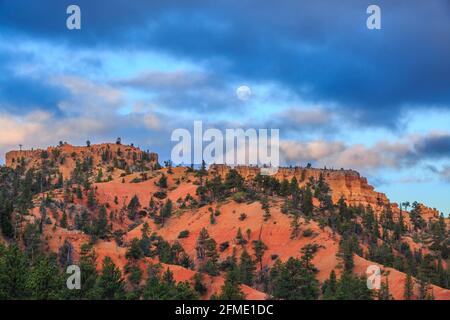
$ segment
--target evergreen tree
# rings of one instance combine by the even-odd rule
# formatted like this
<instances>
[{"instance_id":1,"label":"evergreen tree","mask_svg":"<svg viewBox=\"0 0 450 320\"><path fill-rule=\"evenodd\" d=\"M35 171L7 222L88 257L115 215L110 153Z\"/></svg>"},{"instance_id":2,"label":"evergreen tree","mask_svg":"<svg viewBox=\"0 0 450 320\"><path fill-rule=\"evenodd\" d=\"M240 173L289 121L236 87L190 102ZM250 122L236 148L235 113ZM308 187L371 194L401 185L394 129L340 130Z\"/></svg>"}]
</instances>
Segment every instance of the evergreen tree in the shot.
<instances>
[{"instance_id":1,"label":"evergreen tree","mask_svg":"<svg viewBox=\"0 0 450 320\"><path fill-rule=\"evenodd\" d=\"M411 300L413 296L414 289L414 285L410 272L408 272L406 277L404 289L404 295L403 295L405 300Z\"/></svg>"},{"instance_id":2,"label":"evergreen tree","mask_svg":"<svg viewBox=\"0 0 450 320\"><path fill-rule=\"evenodd\" d=\"M92 299L100 299L100 293L97 289L97 282L98 276L96 268L96 256L92 249L89 245L84 244L81 248L80 259L79 264L81 275L81 290L71 290L76 294L81 295L77 298Z\"/></svg>"},{"instance_id":3,"label":"evergreen tree","mask_svg":"<svg viewBox=\"0 0 450 320\"><path fill-rule=\"evenodd\" d=\"M160 300L194 300L198 299L197 294L190 287L189 282L181 282L177 284L173 278L173 274L168 268L161 278L159 275L159 270L155 270L153 265L149 269L149 274L147 282L143 292L143 299ZM159 269L161 267L156 267Z\"/></svg>"},{"instance_id":4,"label":"evergreen tree","mask_svg":"<svg viewBox=\"0 0 450 320\"><path fill-rule=\"evenodd\" d=\"M17 245L13 245L6 249L0 245L0 300L9 299L25 299L29 297L27 285L27 276L30 270L29 269L26 257Z\"/></svg>"},{"instance_id":5,"label":"evergreen tree","mask_svg":"<svg viewBox=\"0 0 450 320\"><path fill-rule=\"evenodd\" d=\"M299 220L299 216L297 212L294 212L292 215L291 228L291 233L290 237L291 239L295 239L298 238L301 224Z\"/></svg>"},{"instance_id":6,"label":"evergreen tree","mask_svg":"<svg viewBox=\"0 0 450 320\"><path fill-rule=\"evenodd\" d=\"M27 279L27 289L29 290L30 298L40 300L57 299L61 298L62 290L64 287L64 282L60 274L56 260L56 254L51 254L49 258L43 255L39 256Z\"/></svg>"},{"instance_id":7,"label":"evergreen tree","mask_svg":"<svg viewBox=\"0 0 450 320\"><path fill-rule=\"evenodd\" d=\"M206 294L207 290L207 289L203 281L203 277L202 273L197 272L194 276L194 289L200 297Z\"/></svg>"},{"instance_id":8,"label":"evergreen tree","mask_svg":"<svg viewBox=\"0 0 450 320\"><path fill-rule=\"evenodd\" d=\"M13 238L14 234L14 229L11 220L13 209L13 203L5 199L0 195L0 228L3 235L8 238Z\"/></svg>"},{"instance_id":9,"label":"evergreen tree","mask_svg":"<svg viewBox=\"0 0 450 320\"><path fill-rule=\"evenodd\" d=\"M390 294L388 278L387 275L384 283L383 281L380 286L380 289L378 293L378 300L392 300L393 298L391 294Z\"/></svg>"},{"instance_id":10,"label":"evergreen tree","mask_svg":"<svg viewBox=\"0 0 450 320\"><path fill-rule=\"evenodd\" d=\"M337 290L337 282L336 275L334 270L332 270L330 274L330 278L323 283L322 288L323 299L326 300L331 300L335 299Z\"/></svg>"},{"instance_id":11,"label":"evergreen tree","mask_svg":"<svg viewBox=\"0 0 450 320\"><path fill-rule=\"evenodd\" d=\"M63 211L60 223L61 228L67 228L67 214L65 210L63 210Z\"/></svg>"},{"instance_id":12,"label":"evergreen tree","mask_svg":"<svg viewBox=\"0 0 450 320\"><path fill-rule=\"evenodd\" d=\"M260 269L262 272L263 268L262 259L266 250L268 249L264 242L261 240L256 240L254 241L253 242L253 247L255 256L260 265Z\"/></svg>"},{"instance_id":13,"label":"evergreen tree","mask_svg":"<svg viewBox=\"0 0 450 320\"><path fill-rule=\"evenodd\" d=\"M171 200L169 199L168 199L165 204L161 207L159 216L157 222L164 226L165 220L171 216L172 214L172 209L173 205Z\"/></svg>"},{"instance_id":14,"label":"evergreen tree","mask_svg":"<svg viewBox=\"0 0 450 320\"><path fill-rule=\"evenodd\" d=\"M99 219L96 219L94 227L95 233L99 238L105 238L108 232L108 224L106 207L102 206L99 211L98 218Z\"/></svg>"},{"instance_id":15,"label":"evergreen tree","mask_svg":"<svg viewBox=\"0 0 450 320\"><path fill-rule=\"evenodd\" d=\"M137 211L140 207L139 197L138 199L137 195L134 195L130 201L127 208L128 210L128 218L132 220L135 218Z\"/></svg>"},{"instance_id":16,"label":"evergreen tree","mask_svg":"<svg viewBox=\"0 0 450 320\"><path fill-rule=\"evenodd\" d=\"M97 288L99 292L101 299L114 300L119 299L123 299L125 296L125 290L124 281L120 270L116 266L110 257L104 257L102 270L97 282Z\"/></svg>"},{"instance_id":17,"label":"evergreen tree","mask_svg":"<svg viewBox=\"0 0 450 320\"><path fill-rule=\"evenodd\" d=\"M23 236L23 241L25 248L25 254L32 264L35 262L35 258L41 254L41 241L39 229L39 225L32 223L28 223L25 228Z\"/></svg>"},{"instance_id":18,"label":"evergreen tree","mask_svg":"<svg viewBox=\"0 0 450 320\"><path fill-rule=\"evenodd\" d=\"M412 206L413 206L413 209L409 212L411 222L413 225L415 231L417 231L422 229L425 227L426 223L422 216L420 211L420 207L418 203L416 202L414 202Z\"/></svg>"},{"instance_id":19,"label":"evergreen tree","mask_svg":"<svg viewBox=\"0 0 450 320\"><path fill-rule=\"evenodd\" d=\"M236 242L238 245L242 245L242 246L246 244L247 242L247 240L243 237L242 232L240 227L239 226L236 236Z\"/></svg>"},{"instance_id":20,"label":"evergreen tree","mask_svg":"<svg viewBox=\"0 0 450 320\"><path fill-rule=\"evenodd\" d=\"M265 222L266 221L271 217L269 205L268 198L267 196L263 196L261 200L261 206L264 211L264 212L263 216Z\"/></svg>"},{"instance_id":21,"label":"evergreen tree","mask_svg":"<svg viewBox=\"0 0 450 320\"><path fill-rule=\"evenodd\" d=\"M278 260L272 269L270 275L271 280L273 297L277 299L296 300L314 300L318 298L320 292L319 287L319 283L315 276L314 272L304 267L301 260L292 257L285 263L283 263Z\"/></svg>"},{"instance_id":22,"label":"evergreen tree","mask_svg":"<svg viewBox=\"0 0 450 320\"><path fill-rule=\"evenodd\" d=\"M163 189L167 188L168 186L167 182L167 178L163 173L158 181L158 186Z\"/></svg>"},{"instance_id":23,"label":"evergreen tree","mask_svg":"<svg viewBox=\"0 0 450 320\"><path fill-rule=\"evenodd\" d=\"M239 271L240 275L240 279L242 283L247 285L250 286L253 284L256 268L255 262L253 260L249 254L246 249L244 249L241 255L240 260Z\"/></svg>"},{"instance_id":24,"label":"evergreen tree","mask_svg":"<svg viewBox=\"0 0 450 320\"><path fill-rule=\"evenodd\" d=\"M198 260L201 261L200 270L214 276L218 274L219 270L218 269L218 255L216 247L217 247L216 241L210 237L206 229L202 228L198 237L196 246L197 256Z\"/></svg>"},{"instance_id":25,"label":"evergreen tree","mask_svg":"<svg viewBox=\"0 0 450 320\"><path fill-rule=\"evenodd\" d=\"M95 207L97 203L94 190L92 189L90 189L88 193L87 204L88 207L92 209L95 208Z\"/></svg>"},{"instance_id":26,"label":"evergreen tree","mask_svg":"<svg viewBox=\"0 0 450 320\"><path fill-rule=\"evenodd\" d=\"M144 255L140 245L140 242L138 238L133 238L131 242L130 248L127 250L126 254L126 258L129 260L137 260L143 257Z\"/></svg>"},{"instance_id":27,"label":"evergreen tree","mask_svg":"<svg viewBox=\"0 0 450 320\"><path fill-rule=\"evenodd\" d=\"M349 272L344 272L341 277L341 278L338 282L335 298L337 300L372 300L372 292L367 286L367 282L365 278L360 278L356 276Z\"/></svg>"},{"instance_id":28,"label":"evergreen tree","mask_svg":"<svg viewBox=\"0 0 450 320\"><path fill-rule=\"evenodd\" d=\"M303 199L301 207L301 209L303 213L306 217L312 217L313 211L313 197L312 192L309 186L307 186L303 192Z\"/></svg>"},{"instance_id":29,"label":"evergreen tree","mask_svg":"<svg viewBox=\"0 0 450 320\"><path fill-rule=\"evenodd\" d=\"M245 296L240 287L239 273L238 269L235 267L227 272L225 282L221 289L221 294L217 297L221 300L244 300Z\"/></svg>"}]
</instances>

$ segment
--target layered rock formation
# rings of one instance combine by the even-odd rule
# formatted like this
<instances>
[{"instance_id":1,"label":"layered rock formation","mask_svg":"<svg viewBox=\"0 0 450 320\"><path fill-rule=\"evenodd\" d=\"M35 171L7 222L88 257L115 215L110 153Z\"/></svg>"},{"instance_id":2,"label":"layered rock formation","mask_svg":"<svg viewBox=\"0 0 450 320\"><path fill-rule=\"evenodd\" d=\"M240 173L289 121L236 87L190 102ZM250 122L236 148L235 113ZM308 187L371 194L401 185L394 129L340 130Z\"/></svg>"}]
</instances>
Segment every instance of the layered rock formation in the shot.
<instances>
[{"instance_id":1,"label":"layered rock formation","mask_svg":"<svg viewBox=\"0 0 450 320\"><path fill-rule=\"evenodd\" d=\"M300 187L304 185L312 178L317 181L321 174L332 190L332 198L335 203L343 196L349 205L361 205L365 206L370 205L376 209L385 207L390 204L394 212L398 211L397 204L391 204L389 200L385 194L375 191L373 186L369 185L366 177L361 177L359 173L353 170L337 170L310 168L295 167L291 168L279 168L274 177L280 180L286 179L289 181L294 177L299 181ZM262 170L257 167L241 166L237 166L233 168L238 171L240 175L247 179L252 179ZM231 167L224 165L212 165L209 169L213 172L219 174L223 177L228 173Z\"/></svg>"},{"instance_id":2,"label":"layered rock formation","mask_svg":"<svg viewBox=\"0 0 450 320\"><path fill-rule=\"evenodd\" d=\"M23 163L27 168L38 167L46 160L53 160L65 178L69 177L75 166L77 160L81 161L91 157L94 168L103 164L111 162L115 158L119 158L123 160L125 164L131 166L137 161L142 161L152 165L158 163L158 155L155 153L145 152L133 146L109 143L99 144L88 146L75 146L65 143L55 147L49 147L46 149L24 150L16 150L8 152L5 157L6 161L6 166L14 168Z\"/></svg>"}]
</instances>

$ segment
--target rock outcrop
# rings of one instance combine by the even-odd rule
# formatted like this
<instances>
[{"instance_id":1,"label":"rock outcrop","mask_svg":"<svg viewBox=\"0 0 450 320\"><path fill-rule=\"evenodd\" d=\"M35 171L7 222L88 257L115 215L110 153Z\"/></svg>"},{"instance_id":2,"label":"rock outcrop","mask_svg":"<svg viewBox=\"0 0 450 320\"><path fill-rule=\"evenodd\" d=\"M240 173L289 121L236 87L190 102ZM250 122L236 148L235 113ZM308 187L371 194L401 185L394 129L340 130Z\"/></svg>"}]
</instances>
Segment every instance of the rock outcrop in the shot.
<instances>
[{"instance_id":1,"label":"rock outcrop","mask_svg":"<svg viewBox=\"0 0 450 320\"><path fill-rule=\"evenodd\" d=\"M76 161L82 161L88 158L92 159L93 167L100 167L104 164L111 163L113 159L120 159L125 165L132 166L138 161L144 162L149 165L155 165L158 161L158 155L155 153L143 151L136 147L127 145L108 143L85 146L75 146L65 143L58 146L45 149L25 150L16 150L8 152L5 157L6 161L6 166L14 168L21 164L25 165L27 168L40 167L45 160L54 161L56 165L65 178L68 178L75 167Z\"/></svg>"},{"instance_id":2,"label":"rock outcrop","mask_svg":"<svg viewBox=\"0 0 450 320\"><path fill-rule=\"evenodd\" d=\"M317 181L321 174L332 190L332 198L335 203L343 196L349 205L361 205L365 206L370 205L377 209L390 204L394 211L398 210L397 204L391 204L389 200L385 194L375 191L373 186L370 185L365 177L361 177L359 173L353 170L337 170L310 168L295 167L291 168L279 168L274 177L280 180L286 179L290 181L295 176L301 187L305 185L311 177ZM247 179L252 179L262 170L257 167L241 166L237 166L233 168L238 171L240 175ZM212 165L210 168L211 171L224 177L230 171L231 167L224 165Z\"/></svg>"}]
</instances>

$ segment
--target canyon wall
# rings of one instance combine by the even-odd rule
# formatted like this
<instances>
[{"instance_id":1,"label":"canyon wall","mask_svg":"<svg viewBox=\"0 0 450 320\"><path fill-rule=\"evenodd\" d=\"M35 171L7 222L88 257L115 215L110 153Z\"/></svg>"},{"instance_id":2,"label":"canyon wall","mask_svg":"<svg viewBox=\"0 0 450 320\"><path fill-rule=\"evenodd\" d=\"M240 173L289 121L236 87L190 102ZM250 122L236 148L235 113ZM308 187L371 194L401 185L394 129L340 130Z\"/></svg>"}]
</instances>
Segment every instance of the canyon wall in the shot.
<instances>
[{"instance_id":1,"label":"canyon wall","mask_svg":"<svg viewBox=\"0 0 450 320\"><path fill-rule=\"evenodd\" d=\"M145 162L153 165L158 162L158 154L149 152L145 152L136 147L126 145L109 143L90 145L92 146L75 146L65 143L58 146L45 149L23 150L15 150L7 152L5 158L6 162L6 166L13 168L17 167L21 163L25 164L26 168L39 167L44 160L53 160L65 178L68 178L75 167L76 161L85 159L90 157L94 167L101 167L103 164L111 162L112 159L117 158L123 159L127 165L134 165L135 161L145 159ZM105 162L103 158L107 152L109 159Z\"/></svg>"},{"instance_id":2,"label":"canyon wall","mask_svg":"<svg viewBox=\"0 0 450 320\"><path fill-rule=\"evenodd\" d=\"M341 197L345 198L348 204L353 205L361 205L365 206L370 205L375 209L379 209L383 208L387 205L391 205L394 212L399 211L397 204L391 204L389 200L385 194L375 191L373 186L369 185L366 177L361 177L359 173L353 170L337 170L296 167L290 168L279 168L274 177L280 180L286 179L289 181L295 176L300 186L305 185L311 177L318 181L321 174L332 190L332 196L333 202L337 202ZM241 166L237 166L233 168L246 179L252 179L262 170L257 167ZM225 165L211 165L210 170L224 177L232 167Z\"/></svg>"}]
</instances>

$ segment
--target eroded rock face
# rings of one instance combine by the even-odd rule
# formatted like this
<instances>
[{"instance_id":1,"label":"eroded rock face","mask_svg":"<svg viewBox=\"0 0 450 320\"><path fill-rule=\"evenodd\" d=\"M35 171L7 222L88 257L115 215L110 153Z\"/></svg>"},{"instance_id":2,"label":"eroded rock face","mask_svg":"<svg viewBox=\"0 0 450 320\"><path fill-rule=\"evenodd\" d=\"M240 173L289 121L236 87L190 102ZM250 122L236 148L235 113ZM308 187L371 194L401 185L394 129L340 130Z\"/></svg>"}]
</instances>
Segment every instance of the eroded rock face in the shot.
<instances>
[{"instance_id":1,"label":"eroded rock face","mask_svg":"<svg viewBox=\"0 0 450 320\"><path fill-rule=\"evenodd\" d=\"M97 257L98 270L104 257L109 256L122 271L127 263L126 251L133 238L142 238L142 225L147 222L150 228L170 243L179 242L189 256L195 259L197 239L202 228L207 227L210 235L219 243L229 242L230 246L219 254L222 261L229 257L235 249L238 257L244 248L237 244L235 238L238 229L245 230L248 241L245 248L251 253L253 240L262 239L268 247L264 257L264 265L272 266L274 262L272 256L276 255L283 261L299 255L301 248L308 244L319 244L320 248L312 262L318 269L317 279L322 282L328 278L331 271L336 270L339 276L339 260L336 254L339 249L339 236L329 228L321 228L316 221L301 220L302 229L313 231L313 236L291 237L291 218L281 212L281 201L273 201L270 206L271 218L266 223L263 219L264 211L259 202L245 203L229 201L223 203L214 203L210 206L220 210L220 215L215 217L217 223L211 224L209 206L189 209L171 217L162 228L151 218L145 215L137 225L125 215L123 219L108 216L112 231L124 230L123 243L119 244L112 238L97 241L94 246ZM177 200L186 198L188 194L196 197L195 173L187 173L186 168L176 167L171 174L167 174L168 169L152 170L147 180L131 182L140 174L139 170L124 177L120 176L121 170L108 182L94 183L95 196L99 204L107 204L109 211L120 217L121 211L133 196L137 196L142 206L147 206L152 196L161 189L156 183L163 173L168 177L167 199L172 200L176 209L180 205ZM109 144L92 145L91 147L77 147L65 144L58 147L51 147L44 150L12 151L6 155L7 166L14 167L23 160L27 167L38 166L44 161L42 153L46 151L49 161L55 161L55 166L67 177L72 172L76 162L92 157L94 167L105 168L111 164L102 160L106 151L110 152L110 157L122 157L130 166L144 158L150 163L156 164L158 160L157 154L144 152L132 146ZM333 201L337 202L342 195L350 205L370 205L378 214L390 206L394 214L398 216L400 209L389 201L385 194L377 192L358 172L351 170L332 170L296 167L294 168L280 168L275 176L279 180L296 178L300 186L305 185L311 177L317 180L322 176L330 186ZM67 239L74 247L73 259L77 262L82 245L90 241L88 234L73 229L74 221L74 214L68 216L68 223L73 228L62 228L58 222L62 214L62 209L57 210L57 215L47 214L52 224L44 225L45 250L56 253ZM394 298L402 299L406 274L389 267L389 282ZM205 276L208 291L204 299L219 291L223 283L223 276L213 277ZM195 272L180 266L164 265L172 270L177 281L190 280ZM260 171L259 167L239 166L234 169L247 180L254 178ZM364 275L369 265L377 264L355 255L355 273ZM74 203L67 206L67 212L76 213L87 207L87 198L74 198ZM249 299L264 299L266 294L244 285L242 289ZM212 165L209 169L209 175L218 174L224 178L231 168L225 165ZM439 211L419 205L420 212L425 219L438 217ZM432 285L433 293L437 299L449 299L449 291ZM42 217L37 204L25 218L27 222ZM54 200L63 201L64 191L60 189L53 192ZM404 241L408 241L416 249L423 249L422 244L414 243L413 239L405 237ZM147 257L145 261L140 261L140 268L145 272L146 262L158 262ZM179 239L179 234L186 230L190 232L188 237ZM99 212L95 209L89 209L94 217ZM243 220L239 218L242 212L248 216ZM409 225L409 216L404 214L405 222ZM315 206L319 205L318 199L313 198Z\"/></svg>"},{"instance_id":2,"label":"eroded rock face","mask_svg":"<svg viewBox=\"0 0 450 320\"><path fill-rule=\"evenodd\" d=\"M426 220L433 218L438 218L440 214L440 213L437 209L433 208L426 207L425 205L421 204L418 205L418 206L421 216Z\"/></svg>"},{"instance_id":3,"label":"eroded rock face","mask_svg":"<svg viewBox=\"0 0 450 320\"><path fill-rule=\"evenodd\" d=\"M385 194L378 192L370 185L365 177L361 177L359 173L353 170L336 170L309 168L296 167L292 168L279 168L274 177L280 180L286 179L290 181L295 176L300 186L304 186L311 177L318 180L321 174L332 189L332 200L336 202L343 196L349 205L361 205L365 206L370 205L376 208L383 207L390 204L395 212L399 209L396 204L391 204L389 200ZM236 166L235 169L246 179L252 179L260 172L260 168L245 166ZM219 174L224 178L231 168L225 165L212 165L209 171Z\"/></svg>"},{"instance_id":4,"label":"eroded rock face","mask_svg":"<svg viewBox=\"0 0 450 320\"><path fill-rule=\"evenodd\" d=\"M75 166L77 160L82 161L90 156L94 167L101 166L102 164L109 163L115 158L120 158L124 160L127 165L134 165L136 161L144 161L150 165L155 165L158 161L158 154L143 151L133 146L109 143L99 144L88 146L74 146L66 143L56 147L48 147L47 149L25 150L20 151L16 150L8 152L5 157L6 161L6 166L13 168L17 167L21 163L25 164L26 168L39 167L45 160L54 161L65 178L69 177Z\"/></svg>"}]
</instances>

